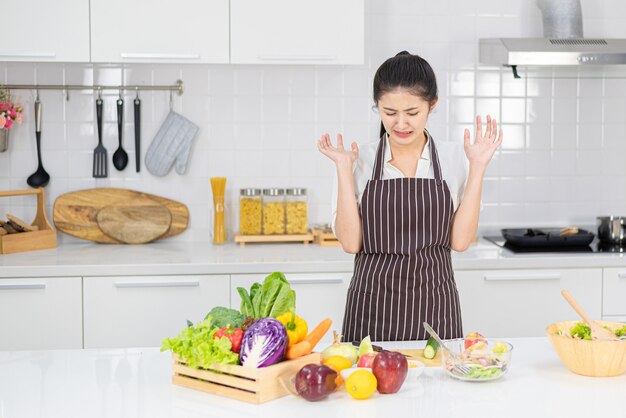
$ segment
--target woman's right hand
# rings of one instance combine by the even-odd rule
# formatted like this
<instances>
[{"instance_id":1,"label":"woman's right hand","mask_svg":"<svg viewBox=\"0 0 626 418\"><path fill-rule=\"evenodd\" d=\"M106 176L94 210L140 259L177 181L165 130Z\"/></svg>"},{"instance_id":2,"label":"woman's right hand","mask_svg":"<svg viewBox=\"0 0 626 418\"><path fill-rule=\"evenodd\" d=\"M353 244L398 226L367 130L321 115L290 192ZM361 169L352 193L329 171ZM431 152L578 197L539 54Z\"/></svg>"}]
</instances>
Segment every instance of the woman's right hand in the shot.
<instances>
[{"instance_id":1,"label":"woman's right hand","mask_svg":"<svg viewBox=\"0 0 626 418\"><path fill-rule=\"evenodd\" d=\"M347 168L351 170L354 162L358 159L358 147L356 142L352 142L350 151L345 149L343 143L343 139L341 134L337 134L337 147L333 146L329 134L325 133L317 142L317 146L319 151L334 161L338 169L341 168Z\"/></svg>"}]
</instances>

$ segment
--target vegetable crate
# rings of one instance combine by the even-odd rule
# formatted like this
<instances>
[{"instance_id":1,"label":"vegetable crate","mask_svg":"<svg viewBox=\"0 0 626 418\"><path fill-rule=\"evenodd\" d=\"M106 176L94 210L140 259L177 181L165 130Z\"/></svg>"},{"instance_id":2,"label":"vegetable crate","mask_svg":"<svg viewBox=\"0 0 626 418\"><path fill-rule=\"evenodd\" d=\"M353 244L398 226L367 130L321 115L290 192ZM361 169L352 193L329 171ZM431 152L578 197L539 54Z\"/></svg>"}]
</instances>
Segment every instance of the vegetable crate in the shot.
<instances>
[{"instance_id":1,"label":"vegetable crate","mask_svg":"<svg viewBox=\"0 0 626 418\"><path fill-rule=\"evenodd\" d=\"M172 383L178 385L243 401L258 404L282 397L290 393L280 381L281 376L288 378L294 376L305 364L320 363L320 353L312 353L300 358L284 361L270 366L257 369L248 368L238 365L225 365L215 364L209 369L194 369L187 366L184 360L173 354L173 372Z\"/></svg>"}]
</instances>

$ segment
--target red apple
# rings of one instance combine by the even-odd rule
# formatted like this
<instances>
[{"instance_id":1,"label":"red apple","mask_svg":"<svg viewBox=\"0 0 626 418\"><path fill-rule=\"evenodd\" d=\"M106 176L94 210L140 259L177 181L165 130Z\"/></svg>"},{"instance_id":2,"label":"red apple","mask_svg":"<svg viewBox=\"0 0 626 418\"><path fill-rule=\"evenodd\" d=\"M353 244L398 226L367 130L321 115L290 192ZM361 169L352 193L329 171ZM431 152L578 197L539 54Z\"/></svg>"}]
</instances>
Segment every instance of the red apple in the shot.
<instances>
[{"instance_id":1,"label":"red apple","mask_svg":"<svg viewBox=\"0 0 626 418\"><path fill-rule=\"evenodd\" d=\"M385 350L377 354L374 359L372 365L372 371L376 378L378 383L378 391L382 394L389 394L398 392L406 378L408 371L408 363L405 356L400 353Z\"/></svg>"},{"instance_id":2,"label":"red apple","mask_svg":"<svg viewBox=\"0 0 626 418\"><path fill-rule=\"evenodd\" d=\"M475 332L468 334L465 338L464 347L466 350L473 345L479 342L485 341L485 337L480 334L480 333Z\"/></svg>"},{"instance_id":3,"label":"red apple","mask_svg":"<svg viewBox=\"0 0 626 418\"><path fill-rule=\"evenodd\" d=\"M367 353L362 355L361 355L358 361L357 366L358 367L369 368L373 367L372 366L373 361L377 354L378 353Z\"/></svg>"},{"instance_id":4,"label":"red apple","mask_svg":"<svg viewBox=\"0 0 626 418\"><path fill-rule=\"evenodd\" d=\"M338 375L336 371L325 365L315 364L307 364L296 374L295 386L298 393L307 400L312 401L317 401L325 398L336 389L336 379Z\"/></svg>"}]
</instances>

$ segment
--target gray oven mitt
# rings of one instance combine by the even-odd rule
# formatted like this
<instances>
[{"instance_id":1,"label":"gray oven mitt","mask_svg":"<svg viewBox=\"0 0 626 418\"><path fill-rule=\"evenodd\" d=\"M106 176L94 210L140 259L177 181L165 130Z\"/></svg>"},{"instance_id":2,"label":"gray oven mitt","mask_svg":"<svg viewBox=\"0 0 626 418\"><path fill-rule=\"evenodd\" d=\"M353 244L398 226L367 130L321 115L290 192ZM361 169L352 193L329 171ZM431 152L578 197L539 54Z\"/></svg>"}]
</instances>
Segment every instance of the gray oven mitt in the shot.
<instances>
[{"instance_id":1,"label":"gray oven mitt","mask_svg":"<svg viewBox=\"0 0 626 418\"><path fill-rule=\"evenodd\" d=\"M164 176L168 174L174 164L177 173L182 175L186 172L187 164L189 157L193 140L199 129L199 127L189 120L176 112L170 111L154 138L146 153L145 160L145 165L149 172L156 176Z\"/></svg>"}]
</instances>

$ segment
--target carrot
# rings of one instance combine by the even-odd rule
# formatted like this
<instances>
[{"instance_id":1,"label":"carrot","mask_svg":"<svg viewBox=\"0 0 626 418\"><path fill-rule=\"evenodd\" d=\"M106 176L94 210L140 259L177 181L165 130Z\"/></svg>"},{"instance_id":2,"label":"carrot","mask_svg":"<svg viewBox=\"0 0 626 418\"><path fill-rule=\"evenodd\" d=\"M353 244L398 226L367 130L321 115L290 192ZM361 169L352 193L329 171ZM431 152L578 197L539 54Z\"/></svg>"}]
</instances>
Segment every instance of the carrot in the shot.
<instances>
[{"instance_id":1,"label":"carrot","mask_svg":"<svg viewBox=\"0 0 626 418\"><path fill-rule=\"evenodd\" d=\"M294 359L312 353L312 348L310 342L306 340L304 340L295 344L294 344L287 349L285 357L290 360L290 359Z\"/></svg>"},{"instance_id":2,"label":"carrot","mask_svg":"<svg viewBox=\"0 0 626 418\"><path fill-rule=\"evenodd\" d=\"M326 318L319 323L305 338L303 341L309 341L311 348L311 352L319 342L328 331L332 325L332 321L330 318Z\"/></svg>"}]
</instances>

